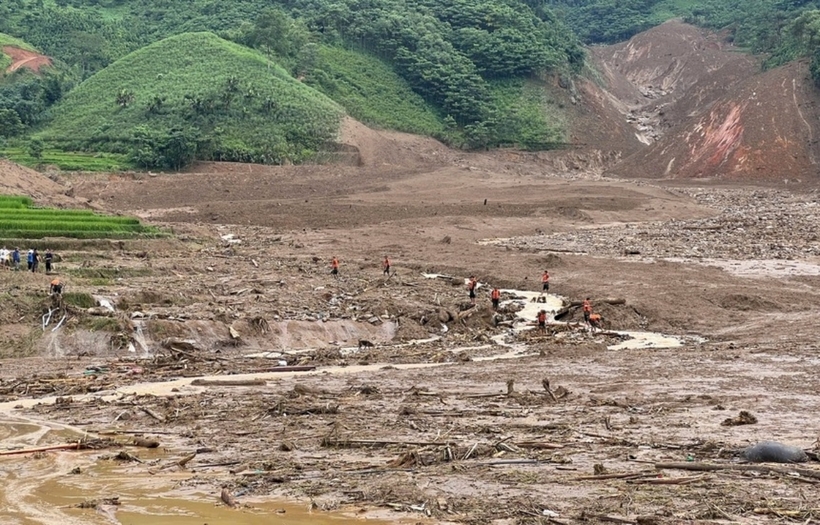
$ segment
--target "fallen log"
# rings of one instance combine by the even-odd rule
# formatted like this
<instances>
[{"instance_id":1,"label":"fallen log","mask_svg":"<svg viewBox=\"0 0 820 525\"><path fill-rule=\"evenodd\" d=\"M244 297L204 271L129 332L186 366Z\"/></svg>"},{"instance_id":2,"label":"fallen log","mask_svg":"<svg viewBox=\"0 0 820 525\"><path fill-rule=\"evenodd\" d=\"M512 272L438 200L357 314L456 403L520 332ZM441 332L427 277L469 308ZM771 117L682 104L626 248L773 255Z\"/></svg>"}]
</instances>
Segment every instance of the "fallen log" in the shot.
<instances>
[{"instance_id":1,"label":"fallen log","mask_svg":"<svg viewBox=\"0 0 820 525\"><path fill-rule=\"evenodd\" d=\"M324 447L356 447L379 446L401 445L402 446L451 446L456 444L453 442L442 442L434 441L430 442L420 441L405 441L383 440L349 439L330 436L325 436L320 444Z\"/></svg>"},{"instance_id":2,"label":"fallen log","mask_svg":"<svg viewBox=\"0 0 820 525\"><path fill-rule=\"evenodd\" d=\"M192 381L191 386L265 386L268 382L263 379L236 379L216 380L199 378Z\"/></svg>"},{"instance_id":3,"label":"fallen log","mask_svg":"<svg viewBox=\"0 0 820 525\"><path fill-rule=\"evenodd\" d=\"M270 372L307 372L315 370L317 366L278 366L276 367L263 369L254 371L263 373Z\"/></svg>"},{"instance_id":4,"label":"fallen log","mask_svg":"<svg viewBox=\"0 0 820 525\"><path fill-rule=\"evenodd\" d=\"M165 417L150 408L146 407L140 407L141 410L156 420L164 423L166 421Z\"/></svg>"},{"instance_id":5,"label":"fallen log","mask_svg":"<svg viewBox=\"0 0 820 525\"><path fill-rule=\"evenodd\" d=\"M673 469L695 471L718 471L729 470L752 471L764 473L774 473L788 475L795 473L801 476L817 479L820 479L820 470L797 467L785 467L741 464L727 465L704 463L674 463L658 463L654 464L656 469Z\"/></svg>"},{"instance_id":6,"label":"fallen log","mask_svg":"<svg viewBox=\"0 0 820 525\"><path fill-rule=\"evenodd\" d=\"M597 299L591 300L591 304L599 303L603 303L611 305L622 305L626 304L626 299L622 298L604 298L602 299ZM583 305L583 301L573 301L570 303L570 307L579 307Z\"/></svg>"},{"instance_id":7,"label":"fallen log","mask_svg":"<svg viewBox=\"0 0 820 525\"><path fill-rule=\"evenodd\" d=\"M705 474L698 475L689 477L669 478L632 479L627 480L627 483L634 484L670 485L686 485L700 480L707 479L707 475Z\"/></svg>"},{"instance_id":8,"label":"fallen log","mask_svg":"<svg viewBox=\"0 0 820 525\"><path fill-rule=\"evenodd\" d=\"M564 445L557 444L545 442L523 441L525 442L514 442L514 445L523 448L533 449L540 450L551 450L560 449L564 448Z\"/></svg>"},{"instance_id":9,"label":"fallen log","mask_svg":"<svg viewBox=\"0 0 820 525\"><path fill-rule=\"evenodd\" d=\"M78 450L82 448L82 442L76 442L78 443L63 444L40 447L0 452L0 456L18 455L32 453L56 450L69 450L73 449Z\"/></svg>"},{"instance_id":10,"label":"fallen log","mask_svg":"<svg viewBox=\"0 0 820 525\"><path fill-rule=\"evenodd\" d=\"M619 479L635 479L643 477L655 477L659 474L655 473L657 472L645 471L644 472L630 473L618 473L594 475L576 477L569 480L571 481L585 481Z\"/></svg>"}]
</instances>

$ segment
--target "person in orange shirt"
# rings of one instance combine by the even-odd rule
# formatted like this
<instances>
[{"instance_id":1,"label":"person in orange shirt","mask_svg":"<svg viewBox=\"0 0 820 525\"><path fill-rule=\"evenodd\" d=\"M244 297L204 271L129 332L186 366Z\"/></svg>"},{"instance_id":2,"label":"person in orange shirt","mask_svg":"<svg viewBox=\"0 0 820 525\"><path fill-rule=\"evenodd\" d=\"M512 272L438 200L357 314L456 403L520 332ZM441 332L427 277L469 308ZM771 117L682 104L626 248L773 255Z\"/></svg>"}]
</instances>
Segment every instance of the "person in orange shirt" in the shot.
<instances>
[{"instance_id":1,"label":"person in orange shirt","mask_svg":"<svg viewBox=\"0 0 820 525\"><path fill-rule=\"evenodd\" d=\"M63 285L59 278L56 278L51 281L50 286L50 293L52 294L56 294L58 295L62 293L63 289Z\"/></svg>"},{"instance_id":2,"label":"person in orange shirt","mask_svg":"<svg viewBox=\"0 0 820 525\"><path fill-rule=\"evenodd\" d=\"M470 276L469 283L468 281L467 287L471 304L475 305L476 300L476 296L475 291L477 286L477 282L475 276Z\"/></svg>"},{"instance_id":3,"label":"person in orange shirt","mask_svg":"<svg viewBox=\"0 0 820 525\"><path fill-rule=\"evenodd\" d=\"M542 309L543 310L540 310L537 316L537 325L539 329L544 330L545 330L546 326L546 322L547 316L546 311Z\"/></svg>"},{"instance_id":4,"label":"person in orange shirt","mask_svg":"<svg viewBox=\"0 0 820 525\"><path fill-rule=\"evenodd\" d=\"M549 291L549 281L550 277L548 271L546 270L545 269L541 277L542 287L542 294Z\"/></svg>"},{"instance_id":5,"label":"person in orange shirt","mask_svg":"<svg viewBox=\"0 0 820 525\"><path fill-rule=\"evenodd\" d=\"M598 329L602 329L602 319L601 315L597 314L598 313L594 313L590 315L589 320L590 325L593 330L593 332L596 328Z\"/></svg>"},{"instance_id":6,"label":"person in orange shirt","mask_svg":"<svg viewBox=\"0 0 820 525\"><path fill-rule=\"evenodd\" d=\"M584 320L588 325L590 321L590 316L592 312L592 307L589 296L583 301L582 305Z\"/></svg>"},{"instance_id":7,"label":"person in orange shirt","mask_svg":"<svg viewBox=\"0 0 820 525\"><path fill-rule=\"evenodd\" d=\"M385 255L382 263L383 269L383 274L387 275L388 277L390 274L390 269L391 263L387 255Z\"/></svg>"},{"instance_id":8,"label":"person in orange shirt","mask_svg":"<svg viewBox=\"0 0 820 525\"><path fill-rule=\"evenodd\" d=\"M499 305L500 297L501 294L499 289L496 287L494 287L491 293L491 296L492 306L494 310L498 310Z\"/></svg>"},{"instance_id":9,"label":"person in orange shirt","mask_svg":"<svg viewBox=\"0 0 820 525\"><path fill-rule=\"evenodd\" d=\"M338 278L339 270L339 262L338 258L334 256L331 261L331 273L334 277Z\"/></svg>"}]
</instances>

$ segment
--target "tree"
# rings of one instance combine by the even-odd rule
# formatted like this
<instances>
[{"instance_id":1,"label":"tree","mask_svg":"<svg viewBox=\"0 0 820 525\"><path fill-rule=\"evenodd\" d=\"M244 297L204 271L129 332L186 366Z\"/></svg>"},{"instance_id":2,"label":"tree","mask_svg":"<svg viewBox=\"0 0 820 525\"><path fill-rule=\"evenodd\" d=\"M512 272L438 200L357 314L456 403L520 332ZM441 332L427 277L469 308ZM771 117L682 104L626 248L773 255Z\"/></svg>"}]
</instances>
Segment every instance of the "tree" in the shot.
<instances>
[{"instance_id":1,"label":"tree","mask_svg":"<svg viewBox=\"0 0 820 525\"><path fill-rule=\"evenodd\" d=\"M128 89L123 88L117 93L116 100L116 104L122 108L125 108L131 104L135 99L134 92Z\"/></svg>"},{"instance_id":2,"label":"tree","mask_svg":"<svg viewBox=\"0 0 820 525\"><path fill-rule=\"evenodd\" d=\"M36 159L41 159L44 148L44 144L42 140L38 139L32 139L28 145L28 153Z\"/></svg>"},{"instance_id":3,"label":"tree","mask_svg":"<svg viewBox=\"0 0 820 525\"><path fill-rule=\"evenodd\" d=\"M146 168L172 169L177 171L188 165L197 157L199 133L194 129L172 128L166 131L158 131L141 125L134 132L133 148L130 156L132 161L141 167Z\"/></svg>"},{"instance_id":4,"label":"tree","mask_svg":"<svg viewBox=\"0 0 820 525\"><path fill-rule=\"evenodd\" d=\"M25 127L17 112L11 109L0 108L0 137L13 137L19 135L25 128Z\"/></svg>"},{"instance_id":5,"label":"tree","mask_svg":"<svg viewBox=\"0 0 820 525\"><path fill-rule=\"evenodd\" d=\"M291 18L281 10L277 8L270 8L262 11L242 40L248 45L262 50L269 54L273 54L283 58L293 58L302 47L308 42L309 32L304 24Z\"/></svg>"}]
</instances>

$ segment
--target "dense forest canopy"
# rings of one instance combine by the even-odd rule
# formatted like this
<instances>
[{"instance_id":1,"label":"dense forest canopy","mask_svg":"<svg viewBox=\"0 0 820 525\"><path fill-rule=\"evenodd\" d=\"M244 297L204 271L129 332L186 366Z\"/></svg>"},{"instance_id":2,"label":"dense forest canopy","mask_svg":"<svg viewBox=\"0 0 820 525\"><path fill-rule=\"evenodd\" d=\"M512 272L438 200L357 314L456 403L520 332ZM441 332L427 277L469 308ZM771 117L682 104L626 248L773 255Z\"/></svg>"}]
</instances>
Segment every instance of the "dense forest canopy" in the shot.
<instances>
[{"instance_id":1,"label":"dense forest canopy","mask_svg":"<svg viewBox=\"0 0 820 525\"><path fill-rule=\"evenodd\" d=\"M0 35L34 47L55 59L55 68L39 76L22 71L0 77L0 140L36 134L55 141L58 137L47 129L54 115L66 114L73 98L60 101L78 85L133 52L174 35L207 31L243 46L254 48L289 74L341 104L348 113L373 125L433 135L457 147L478 148L506 145L539 149L562 143L565 134L545 92L536 87L545 74L571 75L581 73L586 59L582 44L616 43L675 16L709 29L724 29L737 45L753 52L768 53L766 64L771 67L802 56L813 56L812 72L820 86L820 0L427 0L18 0L0 3ZM121 86L107 86L112 107L123 104ZM300 146L286 137L284 151L313 151L317 144ZM73 147L98 148L102 142L80 144L75 141ZM176 100L185 94L168 92L162 96ZM188 121L184 126L201 131L198 122Z\"/></svg>"}]
</instances>

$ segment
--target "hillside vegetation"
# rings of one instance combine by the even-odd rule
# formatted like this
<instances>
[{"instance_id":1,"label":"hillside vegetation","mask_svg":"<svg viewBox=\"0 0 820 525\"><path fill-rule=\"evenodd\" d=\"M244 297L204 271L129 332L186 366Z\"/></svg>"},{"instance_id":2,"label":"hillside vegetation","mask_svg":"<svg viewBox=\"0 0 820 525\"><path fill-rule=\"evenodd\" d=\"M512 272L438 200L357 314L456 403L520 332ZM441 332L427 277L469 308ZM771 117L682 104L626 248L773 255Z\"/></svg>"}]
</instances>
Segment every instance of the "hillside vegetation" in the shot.
<instances>
[{"instance_id":1,"label":"hillside vegetation","mask_svg":"<svg viewBox=\"0 0 820 525\"><path fill-rule=\"evenodd\" d=\"M350 114L373 126L429 134L458 147L477 148L511 145L532 148L550 147L564 140L564 131L550 110L522 117L520 110L509 114L509 100L538 101L524 85L547 74L569 74L582 70L585 55L577 38L550 12L538 12L520 0L413 0L375 0L366 4L351 0L332 3L318 0L237 0L216 3L211 0L193 0L184 3L141 0L60 0L54 1L24 0L0 6L0 30L25 37L62 65L69 86L89 77L110 67L122 67L120 60L127 54L175 34L208 31L239 44L256 49L290 74L334 99ZM68 109L85 99L71 95L52 113L57 120L37 135L58 147L121 151L130 138L107 131L111 118L95 123L72 141L66 139L74 134L65 117L91 115L82 108ZM296 133L283 155L279 144L260 149L227 135L215 148L200 139L210 137L212 127L206 124L199 136L196 157L276 162L303 160L316 146L315 142L301 143L303 136ZM118 118L127 116L126 130L136 127L130 103ZM25 136L43 125L33 120L16 136ZM197 131L201 122L184 121ZM134 92L135 99L155 94ZM146 140L135 135L130 144ZM245 107L248 115L257 112L253 107ZM89 129L95 130L94 140L89 140ZM76 89L88 90L87 83Z\"/></svg>"},{"instance_id":2,"label":"hillside vegetation","mask_svg":"<svg viewBox=\"0 0 820 525\"><path fill-rule=\"evenodd\" d=\"M160 81L162 89L147 83L173 61L157 67L138 52L153 52L188 34L207 32L224 39L217 47L226 51L227 41L259 51L253 55L237 46L229 49L258 65L270 61L279 81L292 77L332 98L347 113L373 126L427 134L461 148L487 148L510 145L531 149L550 148L567 141L565 113L551 104L546 85L558 75L565 80L582 72L587 59L581 43L615 43L675 16L709 29L724 30L737 46L768 55L767 67L805 56L815 57L812 71L820 86L820 0L427 0L252 0L164 2L153 0L20 0L0 3L0 30L30 43L54 58L58 76L24 81L41 85L0 94L0 119L12 123L2 132L16 149L27 149L26 139L34 133L48 142L44 148L82 148L92 151L129 152L141 166L176 166L194 157L273 162L298 162L311 156L336 126L338 107L323 124L281 121L288 114L260 106L260 77L241 79L243 73L216 65L216 78L203 89ZM194 52L189 59L202 61L194 78L208 78L210 56ZM252 125L275 131L271 139L252 139L246 132ZM77 85L81 94L69 96L52 112L49 107ZM225 105L217 103L221 91L238 89ZM136 67L134 86L127 85L125 67ZM253 83L255 103L238 96ZM169 150L186 152L170 162ZM317 109L312 118L328 108L326 99ZM323 128L318 135L306 132L312 125ZM89 101L95 109L70 107ZM85 127L68 123L68 118L79 118ZM229 88L225 84L233 74L239 78ZM116 102L102 111L113 94Z\"/></svg>"},{"instance_id":3,"label":"hillside vegetation","mask_svg":"<svg viewBox=\"0 0 820 525\"><path fill-rule=\"evenodd\" d=\"M336 136L343 110L330 99L297 81L258 52L224 40L210 33L191 33L168 38L127 55L77 86L55 107L53 120L38 137L69 150L84 149L126 153L140 166L178 169L194 158L270 163L297 162L307 159Z\"/></svg>"}]
</instances>

